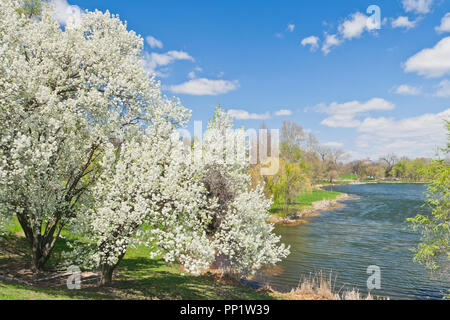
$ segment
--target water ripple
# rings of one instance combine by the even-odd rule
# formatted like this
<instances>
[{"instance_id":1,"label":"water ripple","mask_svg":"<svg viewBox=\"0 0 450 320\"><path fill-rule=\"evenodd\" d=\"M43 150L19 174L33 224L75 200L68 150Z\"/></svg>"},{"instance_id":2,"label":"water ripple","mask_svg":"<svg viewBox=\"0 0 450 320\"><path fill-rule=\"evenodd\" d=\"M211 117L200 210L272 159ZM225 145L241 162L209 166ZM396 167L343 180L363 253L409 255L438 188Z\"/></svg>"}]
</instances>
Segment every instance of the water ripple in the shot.
<instances>
[{"instance_id":1,"label":"water ripple","mask_svg":"<svg viewBox=\"0 0 450 320\"><path fill-rule=\"evenodd\" d=\"M291 255L280 264L283 272L275 276L263 278L275 288L282 290L288 290L297 286L299 281L321 271L326 274L333 271L333 278L337 275L336 288L355 288L366 294L368 293L366 282L368 277L367 266L374 265L381 267L382 289L371 291L373 295L388 297L395 299L441 299L450 288L450 279L432 279L424 268L412 261L413 255L411 249L418 245L419 236L409 228L406 219L420 213L426 213L428 209L424 205L426 199L424 185L350 185L333 187L333 190L356 195L358 199L345 201L346 207L334 211L326 212L320 216L311 219L310 223L293 227L277 227L276 232L282 236L283 241L291 246Z\"/></svg>"}]
</instances>

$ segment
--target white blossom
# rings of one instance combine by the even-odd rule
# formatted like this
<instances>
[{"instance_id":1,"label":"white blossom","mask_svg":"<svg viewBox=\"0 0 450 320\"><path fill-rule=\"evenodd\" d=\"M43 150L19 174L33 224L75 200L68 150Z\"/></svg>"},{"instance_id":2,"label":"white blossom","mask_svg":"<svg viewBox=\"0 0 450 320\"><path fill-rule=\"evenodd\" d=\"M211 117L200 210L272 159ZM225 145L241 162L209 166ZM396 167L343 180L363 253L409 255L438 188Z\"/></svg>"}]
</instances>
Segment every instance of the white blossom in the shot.
<instances>
[{"instance_id":1,"label":"white blossom","mask_svg":"<svg viewBox=\"0 0 450 320\"><path fill-rule=\"evenodd\" d=\"M83 14L78 24L68 24L63 30L53 16L51 6L44 6L39 17L32 18L19 14L18 8L23 4L20 0L1 0L0 5L0 109L0 213L3 217L12 213L16 214L32 247L34 268L40 269L46 261L61 230L85 208L94 208L91 187L95 184L103 168L98 165L110 143L124 140L157 121L183 125L189 117L190 112L182 106L177 99L168 99L161 94L160 84L146 73L142 55L143 39L132 31L116 16L98 11Z\"/></svg>"},{"instance_id":2,"label":"white blossom","mask_svg":"<svg viewBox=\"0 0 450 320\"><path fill-rule=\"evenodd\" d=\"M280 243L280 238L273 233L274 226L267 222L272 201L265 198L262 186L250 191L251 185L251 178L247 172L249 164L248 158L249 142L246 138L246 132L243 128L233 130L233 123L227 112L219 107L204 136L203 149L203 167L214 167L227 180L234 194L234 199L228 204L227 209L218 228L213 233L211 237L216 255L216 263L226 271L235 272L245 275L252 274L265 265L275 264L289 254L289 248ZM229 151L234 149L234 153Z\"/></svg>"},{"instance_id":3,"label":"white blossom","mask_svg":"<svg viewBox=\"0 0 450 320\"><path fill-rule=\"evenodd\" d=\"M143 39L132 31L117 16L97 11L84 13L76 23L69 23L63 29L53 17L51 6L44 6L39 17L30 18L19 14L20 0L1 0L0 8L0 227L16 215L32 248L34 267L43 268L62 229L66 228L79 237L67 258L78 264L114 269L130 246L144 244L152 248L153 254L162 256L169 262L180 262L188 272L197 274L221 259L230 270L244 274L253 273L264 265L276 263L289 253L266 220L271 201L264 198L262 189L251 190L246 157L248 150L245 129L234 130L232 121L224 110L218 110L201 145L186 149L176 129L184 126L190 118L190 111L184 108L178 99L169 99L161 94L161 84L147 74L143 57ZM233 198L224 205L218 197L212 195L204 181L212 167L230 187Z\"/></svg>"}]
</instances>

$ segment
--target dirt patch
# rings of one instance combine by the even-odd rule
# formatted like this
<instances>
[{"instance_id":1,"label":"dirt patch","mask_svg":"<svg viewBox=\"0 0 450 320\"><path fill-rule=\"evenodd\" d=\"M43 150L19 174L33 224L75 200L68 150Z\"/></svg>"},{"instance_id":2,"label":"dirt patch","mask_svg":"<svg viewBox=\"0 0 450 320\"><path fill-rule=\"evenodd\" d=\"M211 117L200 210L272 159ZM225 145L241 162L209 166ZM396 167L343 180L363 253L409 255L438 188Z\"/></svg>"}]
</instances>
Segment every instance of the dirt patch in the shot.
<instances>
[{"instance_id":1,"label":"dirt patch","mask_svg":"<svg viewBox=\"0 0 450 320\"><path fill-rule=\"evenodd\" d=\"M308 221L304 219L298 218L283 218L275 216L271 216L269 219L269 223L280 225L293 226L297 226L302 224L306 224Z\"/></svg>"},{"instance_id":2,"label":"dirt patch","mask_svg":"<svg viewBox=\"0 0 450 320\"><path fill-rule=\"evenodd\" d=\"M65 287L70 276L75 275L66 271L51 271L34 274L31 270L29 264L23 263L14 263L14 262L6 265L2 265L0 271L0 280L21 284L43 288L50 288ZM83 287L90 287L97 286L100 278L100 273L96 272L80 272L80 280Z\"/></svg>"},{"instance_id":3,"label":"dirt patch","mask_svg":"<svg viewBox=\"0 0 450 320\"><path fill-rule=\"evenodd\" d=\"M30 253L24 249L28 246L24 239L15 237L13 238L5 238L1 239L0 248L0 280L31 286L46 288L65 287L67 284L67 279L74 274L65 270L50 270L41 272L38 274L32 272L30 258ZM80 272L80 279L83 286L89 286L92 284L96 284L100 278L100 272Z\"/></svg>"}]
</instances>

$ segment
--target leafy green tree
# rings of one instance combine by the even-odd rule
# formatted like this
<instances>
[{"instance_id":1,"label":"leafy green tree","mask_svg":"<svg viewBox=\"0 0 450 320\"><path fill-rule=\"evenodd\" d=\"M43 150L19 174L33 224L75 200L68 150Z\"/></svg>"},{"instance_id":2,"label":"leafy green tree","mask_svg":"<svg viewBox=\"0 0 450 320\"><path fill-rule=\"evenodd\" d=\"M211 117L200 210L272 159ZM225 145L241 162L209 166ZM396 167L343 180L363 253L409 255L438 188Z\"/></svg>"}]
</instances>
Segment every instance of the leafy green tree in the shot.
<instances>
[{"instance_id":1,"label":"leafy green tree","mask_svg":"<svg viewBox=\"0 0 450 320\"><path fill-rule=\"evenodd\" d=\"M450 163L445 160L436 160L427 169L431 182L428 188L428 204L432 210L431 215L419 215L408 220L414 230L420 231L422 237L421 241L415 251L415 261L421 263L434 272L440 269L444 260L450 260ZM449 145L450 143L450 122L447 123L449 134ZM444 151L447 155L450 151L450 144Z\"/></svg>"},{"instance_id":2,"label":"leafy green tree","mask_svg":"<svg viewBox=\"0 0 450 320\"><path fill-rule=\"evenodd\" d=\"M283 212L285 216L288 214L289 204L293 203L298 195L303 192L310 189L310 181L303 169L297 164L280 159L280 169L278 175L274 177L271 183L271 189L275 202L284 204Z\"/></svg>"},{"instance_id":3,"label":"leafy green tree","mask_svg":"<svg viewBox=\"0 0 450 320\"><path fill-rule=\"evenodd\" d=\"M395 165L391 172L394 177L402 179L406 177L408 169L408 166L409 160L405 158L403 158Z\"/></svg>"},{"instance_id":4,"label":"leafy green tree","mask_svg":"<svg viewBox=\"0 0 450 320\"><path fill-rule=\"evenodd\" d=\"M407 158L403 158L394 166L391 172L394 177L404 179L411 181L417 181L426 179L428 175L427 167L429 166L428 162L424 159L420 158L413 160Z\"/></svg>"},{"instance_id":5,"label":"leafy green tree","mask_svg":"<svg viewBox=\"0 0 450 320\"><path fill-rule=\"evenodd\" d=\"M408 174L408 178L414 181L419 181L425 179L427 175L427 169L428 165L424 158L419 158L412 161L411 162Z\"/></svg>"}]
</instances>

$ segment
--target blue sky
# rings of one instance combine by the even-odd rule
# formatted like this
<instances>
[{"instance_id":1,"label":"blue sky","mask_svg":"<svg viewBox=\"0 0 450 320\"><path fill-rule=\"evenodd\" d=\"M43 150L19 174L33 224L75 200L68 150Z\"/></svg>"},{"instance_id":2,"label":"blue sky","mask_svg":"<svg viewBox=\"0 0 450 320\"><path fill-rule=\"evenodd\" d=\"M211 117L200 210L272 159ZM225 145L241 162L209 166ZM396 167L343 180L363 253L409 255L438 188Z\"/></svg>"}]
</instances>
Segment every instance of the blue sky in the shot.
<instances>
[{"instance_id":1,"label":"blue sky","mask_svg":"<svg viewBox=\"0 0 450 320\"><path fill-rule=\"evenodd\" d=\"M437 146L446 144L446 136L442 119L450 119L450 0L405 0L367 1L356 0L288 1L210 1L199 0L191 1L147 1L53 0L57 8L59 20L63 23L68 16L84 9L109 10L128 22L128 26L146 39L146 58L148 70L156 73L168 96L178 96L185 106L193 110L193 120L206 120L212 116L217 102L230 111L238 125L244 125L248 128L258 128L263 120L271 128L279 128L284 120L296 121L315 134L323 144L346 150L352 158L369 157L375 158L389 151L408 156L433 156ZM371 4L380 7L380 29L369 23L367 9Z\"/></svg>"}]
</instances>

